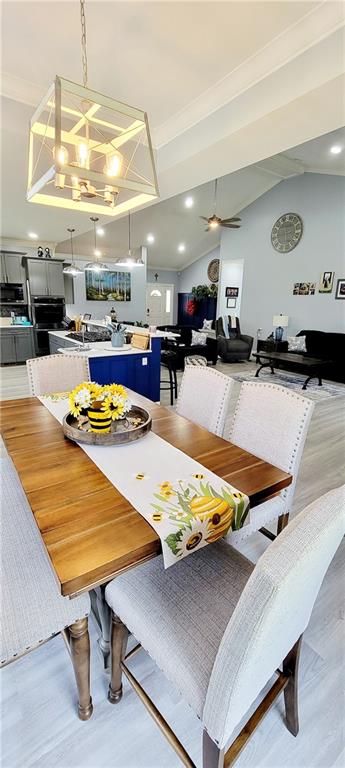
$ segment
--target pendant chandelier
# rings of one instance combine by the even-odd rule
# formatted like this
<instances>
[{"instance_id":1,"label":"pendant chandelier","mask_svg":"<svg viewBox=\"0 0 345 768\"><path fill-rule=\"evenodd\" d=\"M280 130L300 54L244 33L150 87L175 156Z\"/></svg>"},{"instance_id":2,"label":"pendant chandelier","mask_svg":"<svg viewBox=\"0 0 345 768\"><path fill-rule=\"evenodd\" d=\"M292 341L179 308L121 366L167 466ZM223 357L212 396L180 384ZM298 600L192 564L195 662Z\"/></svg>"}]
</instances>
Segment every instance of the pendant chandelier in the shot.
<instances>
[{"instance_id":1,"label":"pendant chandelier","mask_svg":"<svg viewBox=\"0 0 345 768\"><path fill-rule=\"evenodd\" d=\"M116 261L116 266L130 267L145 266L145 262L143 260L141 256L137 258L133 257L131 251L131 226L130 211L128 214L128 254L124 257L119 257Z\"/></svg>"},{"instance_id":2,"label":"pendant chandelier","mask_svg":"<svg viewBox=\"0 0 345 768\"><path fill-rule=\"evenodd\" d=\"M94 261L87 263L84 268L85 271L92 271L97 273L105 271L109 271L109 267L104 263L98 260L101 256L101 252L98 250L97 245L96 224L99 220L98 217L90 217L91 222L92 220L94 231L94 257L95 257Z\"/></svg>"},{"instance_id":3,"label":"pendant chandelier","mask_svg":"<svg viewBox=\"0 0 345 768\"><path fill-rule=\"evenodd\" d=\"M147 114L88 88L86 40L85 0L80 0L83 86L57 76L37 108L30 123L27 201L39 204L110 216L117 216L155 199L159 194Z\"/></svg>"},{"instance_id":4,"label":"pendant chandelier","mask_svg":"<svg viewBox=\"0 0 345 768\"><path fill-rule=\"evenodd\" d=\"M72 228L67 228L67 230L70 234L71 248L71 264L63 268L63 273L66 274L73 276L71 277L75 277L78 275L83 274L83 272L76 264L74 260L73 247L73 234L76 230Z\"/></svg>"}]
</instances>

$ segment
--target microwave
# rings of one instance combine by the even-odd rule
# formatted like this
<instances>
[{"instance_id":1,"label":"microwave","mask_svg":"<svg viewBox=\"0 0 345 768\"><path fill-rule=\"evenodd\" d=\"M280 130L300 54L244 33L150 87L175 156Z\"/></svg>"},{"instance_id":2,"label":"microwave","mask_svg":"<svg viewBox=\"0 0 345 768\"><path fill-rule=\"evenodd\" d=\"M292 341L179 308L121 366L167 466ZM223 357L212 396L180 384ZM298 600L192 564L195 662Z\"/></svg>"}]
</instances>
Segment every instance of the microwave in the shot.
<instances>
[{"instance_id":1,"label":"microwave","mask_svg":"<svg viewBox=\"0 0 345 768\"><path fill-rule=\"evenodd\" d=\"M22 284L8 283L0 283L0 302L6 304L18 304L16 303L24 304L24 292Z\"/></svg>"}]
</instances>

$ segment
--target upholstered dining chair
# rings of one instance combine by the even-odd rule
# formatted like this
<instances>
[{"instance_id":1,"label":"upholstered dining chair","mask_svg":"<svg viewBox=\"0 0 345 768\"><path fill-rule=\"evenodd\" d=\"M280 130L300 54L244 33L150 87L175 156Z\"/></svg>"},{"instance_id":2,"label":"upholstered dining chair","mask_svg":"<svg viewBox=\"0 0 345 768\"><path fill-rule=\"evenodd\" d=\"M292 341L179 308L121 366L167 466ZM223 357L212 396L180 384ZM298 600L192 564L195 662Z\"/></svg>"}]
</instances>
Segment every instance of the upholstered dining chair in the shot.
<instances>
[{"instance_id":1,"label":"upholstered dining chair","mask_svg":"<svg viewBox=\"0 0 345 768\"><path fill-rule=\"evenodd\" d=\"M90 381L90 376L88 359L67 354L57 354L27 360L26 362L29 384L30 394L34 396L44 395L46 393L71 390L76 386L84 381Z\"/></svg>"},{"instance_id":2,"label":"upholstered dining chair","mask_svg":"<svg viewBox=\"0 0 345 768\"><path fill-rule=\"evenodd\" d=\"M81 720L87 720L92 714L89 671L90 647L88 629L88 616L90 612L90 600L87 594L71 599L64 597L60 594L41 538L15 468L2 443L2 454L0 459L1 483L0 509L1 515L1 598L0 667L6 666L61 633L68 644L74 668L79 700L78 715Z\"/></svg>"},{"instance_id":3,"label":"upholstered dining chair","mask_svg":"<svg viewBox=\"0 0 345 768\"><path fill-rule=\"evenodd\" d=\"M227 538L233 544L243 540L259 530L272 540L275 535L264 527L277 519L277 532L287 525L292 506L300 463L309 426L315 404L309 399L276 384L253 382L243 382L241 388L228 438L233 443L260 458L293 475L292 484L269 500L257 505L250 513L250 522L238 531L231 532Z\"/></svg>"},{"instance_id":4,"label":"upholstered dining chair","mask_svg":"<svg viewBox=\"0 0 345 768\"><path fill-rule=\"evenodd\" d=\"M158 557L119 576L107 585L105 595L112 612L112 670L108 698L111 703L118 703L122 696L122 672L126 676L184 764L190 768L196 768L184 748L128 667L128 660L140 647L144 648L200 718L203 725L203 768L221 768L232 764L280 693L284 692L287 729L296 737L299 729L297 677L302 636L308 624L313 606L325 574L345 531L345 486L330 492L311 504L291 522L267 549L255 566L236 550L220 540L198 551L164 571L162 558ZM265 686L276 673L277 678L228 751L224 754L233 732ZM140 644L126 655L127 630L132 632Z\"/></svg>"},{"instance_id":5,"label":"upholstered dining chair","mask_svg":"<svg viewBox=\"0 0 345 768\"><path fill-rule=\"evenodd\" d=\"M176 405L176 413L205 428L216 435L223 436L225 421L227 413L231 391L234 382L231 378L214 369L201 366L186 366L183 375L179 394Z\"/></svg>"}]
</instances>

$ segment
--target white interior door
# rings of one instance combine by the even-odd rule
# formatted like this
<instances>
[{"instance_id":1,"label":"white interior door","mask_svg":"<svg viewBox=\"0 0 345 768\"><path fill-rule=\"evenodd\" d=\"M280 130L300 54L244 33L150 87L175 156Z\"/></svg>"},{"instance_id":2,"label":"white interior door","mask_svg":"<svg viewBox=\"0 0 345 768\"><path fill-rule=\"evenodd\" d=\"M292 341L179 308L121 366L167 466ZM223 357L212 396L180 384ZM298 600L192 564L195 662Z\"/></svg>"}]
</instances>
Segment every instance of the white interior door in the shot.
<instances>
[{"instance_id":1,"label":"white interior door","mask_svg":"<svg viewBox=\"0 0 345 768\"><path fill-rule=\"evenodd\" d=\"M173 322L174 284L147 283L147 322L151 325L171 325Z\"/></svg>"}]
</instances>

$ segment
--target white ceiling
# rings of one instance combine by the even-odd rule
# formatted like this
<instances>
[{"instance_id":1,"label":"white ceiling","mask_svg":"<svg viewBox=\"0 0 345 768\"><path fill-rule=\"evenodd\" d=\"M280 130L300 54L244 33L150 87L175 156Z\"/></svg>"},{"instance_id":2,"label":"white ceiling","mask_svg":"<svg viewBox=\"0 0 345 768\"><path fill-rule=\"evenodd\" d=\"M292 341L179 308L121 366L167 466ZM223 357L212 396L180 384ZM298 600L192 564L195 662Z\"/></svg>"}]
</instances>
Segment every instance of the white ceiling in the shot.
<instances>
[{"instance_id":1,"label":"white ceiling","mask_svg":"<svg viewBox=\"0 0 345 768\"><path fill-rule=\"evenodd\" d=\"M181 258L164 250L169 228L160 220L170 221L177 239L183 239L191 243L183 257L185 263L194 259L196 252L209 248L210 240L191 227L191 219L178 215L178 198L169 205L168 199L191 188L198 188L198 204L204 209L211 197L207 181L259 162L264 158L339 127L343 122L342 96L344 4L338 1L316 2L198 2L109 2L86 0L89 86L148 111L156 153L162 203L134 214L134 230L141 239L149 228L160 233L149 257L158 266L167 259L179 266ZM81 81L79 9L79 0L37 2L4 0L2 4L2 237L25 239L29 230L37 232L42 240L62 243L67 226L73 226L82 234L90 225L87 215L64 212L26 202L27 128L33 109L57 73L72 80ZM224 183L224 205L229 215L239 209L241 203L261 194L272 180L262 168L256 169L250 182L247 173L236 179L236 185ZM112 223L106 248L111 251L125 247L126 224L118 220ZM87 250L87 237L79 245Z\"/></svg>"},{"instance_id":2,"label":"white ceiling","mask_svg":"<svg viewBox=\"0 0 345 768\"><path fill-rule=\"evenodd\" d=\"M220 230L205 233L205 223L199 219L200 215L209 215L213 214L214 186L213 181L179 195L158 203L131 215L131 245L135 248L147 244L147 234L154 234L155 240L154 244L148 246L148 262L150 266L180 270L210 251L220 242ZM306 172L315 172L345 175L345 128L339 130L292 149L284 155L277 155L260 163L235 172L219 179L217 193L217 214L223 218L237 214L260 196L285 179ZM128 248L128 220L126 218L112 222L104 227L105 235L97 240L104 257L111 260L125 254ZM75 237L74 248L76 255L91 257L93 253L93 233L90 231ZM57 251L63 253L70 253L69 240L59 243ZM329 149L335 145L341 145L344 149L341 154L333 155ZM194 206L186 209L185 201L188 196L193 197ZM182 254L177 250L180 243L186 244L186 250ZM236 242L236 229L232 234Z\"/></svg>"}]
</instances>

